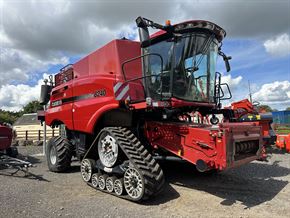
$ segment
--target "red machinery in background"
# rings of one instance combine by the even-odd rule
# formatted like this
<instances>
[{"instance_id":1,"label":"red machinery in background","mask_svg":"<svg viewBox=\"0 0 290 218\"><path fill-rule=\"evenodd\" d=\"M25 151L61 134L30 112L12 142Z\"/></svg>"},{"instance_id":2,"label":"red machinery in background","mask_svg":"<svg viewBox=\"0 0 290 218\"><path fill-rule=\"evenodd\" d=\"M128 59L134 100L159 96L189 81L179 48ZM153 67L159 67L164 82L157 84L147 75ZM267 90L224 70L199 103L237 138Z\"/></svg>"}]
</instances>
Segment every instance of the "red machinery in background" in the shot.
<instances>
[{"instance_id":1,"label":"red machinery in background","mask_svg":"<svg viewBox=\"0 0 290 218\"><path fill-rule=\"evenodd\" d=\"M0 153L3 153L13 157L16 157L18 153L16 148L14 147L12 147L12 142L14 134L13 133L13 129L7 125L1 124L0 125Z\"/></svg>"},{"instance_id":2,"label":"red machinery in background","mask_svg":"<svg viewBox=\"0 0 290 218\"><path fill-rule=\"evenodd\" d=\"M0 170L11 169L11 168L17 170L12 173L9 175L13 175L19 171L23 171L27 176L29 166L30 167L32 167L32 165L30 162L16 158L18 155L18 149L13 144L13 140L16 136L15 132L13 130L9 125L0 124Z\"/></svg>"},{"instance_id":3,"label":"red machinery in background","mask_svg":"<svg viewBox=\"0 0 290 218\"><path fill-rule=\"evenodd\" d=\"M276 135L272 127L273 118L271 113L267 113L264 111L259 111L257 107L258 103L254 105L255 104L251 103L248 99L244 99L242 100L237 102L231 103L231 106L226 108L229 108L233 110L234 114L234 116L237 122L249 122L254 123L257 125L261 126L263 138L263 142L264 146L269 146L275 144L276 139Z\"/></svg>"},{"instance_id":4,"label":"red machinery in background","mask_svg":"<svg viewBox=\"0 0 290 218\"><path fill-rule=\"evenodd\" d=\"M290 133L288 134L277 134L276 146L281 149L283 149L287 152L290 152Z\"/></svg>"}]
</instances>

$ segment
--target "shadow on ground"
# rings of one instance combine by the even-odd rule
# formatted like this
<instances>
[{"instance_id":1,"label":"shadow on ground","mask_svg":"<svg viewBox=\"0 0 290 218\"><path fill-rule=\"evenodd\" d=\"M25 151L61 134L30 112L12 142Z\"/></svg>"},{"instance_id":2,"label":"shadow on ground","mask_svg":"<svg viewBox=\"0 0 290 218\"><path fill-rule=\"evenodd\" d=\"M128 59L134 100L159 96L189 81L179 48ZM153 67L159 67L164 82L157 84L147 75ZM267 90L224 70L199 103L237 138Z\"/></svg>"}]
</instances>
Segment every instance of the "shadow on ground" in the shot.
<instances>
[{"instance_id":1,"label":"shadow on ground","mask_svg":"<svg viewBox=\"0 0 290 218\"><path fill-rule=\"evenodd\" d=\"M271 156L271 154L286 154L290 152L287 152L285 148L281 149L278 148L274 145L272 146L267 147L266 152L267 150L267 154Z\"/></svg>"},{"instance_id":2,"label":"shadow on ground","mask_svg":"<svg viewBox=\"0 0 290 218\"><path fill-rule=\"evenodd\" d=\"M166 164L162 164L166 177L167 181L172 184L206 192L224 199L220 204L229 206L239 201L248 208L261 204L272 199L288 184L288 181L279 180L273 177L283 177L289 175L290 169L278 165L278 161L271 165L257 162L250 163L244 166L221 173L217 174L207 175L197 172L193 166L187 163L167 162ZM174 191L171 194L176 195ZM170 196L170 193L166 194Z\"/></svg>"},{"instance_id":3,"label":"shadow on ground","mask_svg":"<svg viewBox=\"0 0 290 218\"><path fill-rule=\"evenodd\" d=\"M5 176L12 176L18 178L29 179L41 181L50 182L50 181L44 178L43 175L38 175L31 172L30 171L30 166L29 168L16 166L12 164L10 166L10 164L6 166L5 165L0 168L0 175ZM29 162L34 166L31 167L36 167L37 164L41 163L41 161L40 159L33 156L25 156L21 154L20 153L17 157L18 159L23 160Z\"/></svg>"}]
</instances>

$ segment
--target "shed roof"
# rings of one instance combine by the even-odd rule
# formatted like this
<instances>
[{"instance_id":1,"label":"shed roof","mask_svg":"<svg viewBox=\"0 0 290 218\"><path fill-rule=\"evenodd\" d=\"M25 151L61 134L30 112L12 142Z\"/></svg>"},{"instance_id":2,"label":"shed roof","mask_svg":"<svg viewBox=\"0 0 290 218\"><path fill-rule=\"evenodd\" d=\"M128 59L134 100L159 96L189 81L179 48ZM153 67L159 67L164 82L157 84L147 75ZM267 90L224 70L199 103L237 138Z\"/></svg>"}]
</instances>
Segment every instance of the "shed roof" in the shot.
<instances>
[{"instance_id":1,"label":"shed roof","mask_svg":"<svg viewBox=\"0 0 290 218\"><path fill-rule=\"evenodd\" d=\"M33 113L29 114L24 114L19 118L18 118L14 124L14 126L23 125L39 125L40 123L40 122L37 118L37 113Z\"/></svg>"}]
</instances>

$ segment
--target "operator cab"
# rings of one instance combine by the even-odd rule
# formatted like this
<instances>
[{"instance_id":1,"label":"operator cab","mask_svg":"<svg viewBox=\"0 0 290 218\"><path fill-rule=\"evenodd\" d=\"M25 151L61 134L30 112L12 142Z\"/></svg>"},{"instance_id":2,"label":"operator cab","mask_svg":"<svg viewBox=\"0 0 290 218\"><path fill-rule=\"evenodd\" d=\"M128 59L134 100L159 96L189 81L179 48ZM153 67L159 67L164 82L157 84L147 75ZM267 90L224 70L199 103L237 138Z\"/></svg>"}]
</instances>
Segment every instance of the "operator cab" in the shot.
<instances>
[{"instance_id":1,"label":"operator cab","mask_svg":"<svg viewBox=\"0 0 290 218\"><path fill-rule=\"evenodd\" d=\"M139 28L139 32L142 51L143 83L145 87L146 98L150 98L154 101L168 101L174 99L185 102L198 103L205 103L215 105L217 100L216 73L216 65L218 54L222 55L227 65L227 70L229 71L228 58L220 50L221 46L221 42L227 33L220 27L208 21L189 21L171 26L168 21L166 26L162 26L142 17L138 17L136 21ZM148 27L162 29L150 37Z\"/></svg>"}]
</instances>

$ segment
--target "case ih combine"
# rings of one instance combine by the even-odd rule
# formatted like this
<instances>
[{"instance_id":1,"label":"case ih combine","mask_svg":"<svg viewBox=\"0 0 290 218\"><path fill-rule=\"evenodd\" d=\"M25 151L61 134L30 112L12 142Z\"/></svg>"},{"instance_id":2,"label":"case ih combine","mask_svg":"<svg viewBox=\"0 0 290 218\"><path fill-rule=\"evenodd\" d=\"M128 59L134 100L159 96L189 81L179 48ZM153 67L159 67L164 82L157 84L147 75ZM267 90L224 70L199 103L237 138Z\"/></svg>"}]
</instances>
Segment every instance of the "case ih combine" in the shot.
<instances>
[{"instance_id":1,"label":"case ih combine","mask_svg":"<svg viewBox=\"0 0 290 218\"><path fill-rule=\"evenodd\" d=\"M49 169L54 172L61 172L69 169L73 155L81 160L81 173L84 180L94 188L135 201L144 200L160 192L164 183L163 171L157 161L158 157L171 156L178 157L194 164L199 171L220 171L241 165L260 158L262 151L261 127L251 122L236 122L233 109L222 109L220 101L225 99L223 87L229 89L227 84L220 84L220 74L215 71L217 58L220 54L224 60L228 71L230 70L228 58L221 50L222 41L226 34L222 28L208 21L190 21L172 25L168 22L165 26L153 22L139 16L136 21L139 30L140 42L124 39L114 40L72 65L65 67L55 77L55 81L42 86L41 100L43 104L49 104L44 116L47 126L65 126L64 135L50 139L47 146L47 160ZM159 29L154 35L149 35L148 27ZM221 124L217 118L216 114L222 114L224 118ZM204 122L206 117L210 118L210 123Z\"/></svg>"}]
</instances>

